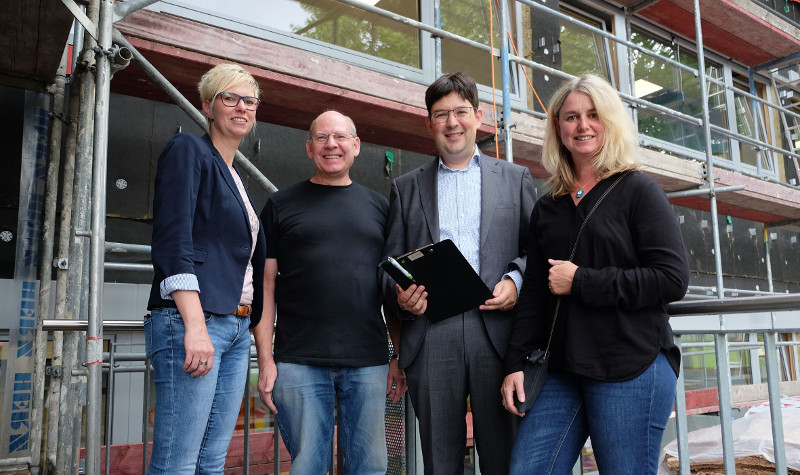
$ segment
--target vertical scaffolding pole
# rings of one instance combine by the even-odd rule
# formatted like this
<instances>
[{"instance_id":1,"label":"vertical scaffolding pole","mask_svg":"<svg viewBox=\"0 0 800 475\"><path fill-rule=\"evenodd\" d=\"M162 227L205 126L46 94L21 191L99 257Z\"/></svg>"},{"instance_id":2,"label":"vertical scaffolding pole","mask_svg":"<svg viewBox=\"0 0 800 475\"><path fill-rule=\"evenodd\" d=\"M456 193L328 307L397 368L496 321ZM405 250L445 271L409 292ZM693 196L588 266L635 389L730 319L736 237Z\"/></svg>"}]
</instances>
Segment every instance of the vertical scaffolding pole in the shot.
<instances>
[{"instance_id":1,"label":"vertical scaffolding pole","mask_svg":"<svg viewBox=\"0 0 800 475\"><path fill-rule=\"evenodd\" d=\"M58 248L56 285L55 318L60 319L66 318L66 294L69 275L68 269L73 201L73 187L77 131L77 118L79 114L81 81L86 78L86 72L81 66L82 71L79 75L73 67L68 106L67 129L65 143L62 184L62 204ZM60 371L50 371L50 387L47 397L48 403L48 417L46 457L46 471L51 471L56 463L60 405L60 393L62 382ZM57 330L53 335L51 369L61 368L63 363L63 332ZM82 35L77 34L83 27L76 27L75 51L83 43Z\"/></svg>"},{"instance_id":2,"label":"vertical scaffolding pole","mask_svg":"<svg viewBox=\"0 0 800 475\"><path fill-rule=\"evenodd\" d=\"M435 76L434 80L439 78L442 74L442 63L441 38L438 36L434 36L435 52ZM435 27L441 29L441 0L434 0L434 23Z\"/></svg>"},{"instance_id":3,"label":"vertical scaffolding pole","mask_svg":"<svg viewBox=\"0 0 800 475\"><path fill-rule=\"evenodd\" d=\"M632 48L626 47L627 51L629 80L630 88L630 94L636 98L635 81L636 81L634 67L634 53ZM632 21L631 23L632 12L626 8L624 20L625 26L626 41L630 42L632 35ZM631 115L638 132L638 114L633 106L632 107L633 112Z\"/></svg>"},{"instance_id":4,"label":"vertical scaffolding pole","mask_svg":"<svg viewBox=\"0 0 800 475\"><path fill-rule=\"evenodd\" d=\"M105 433L105 441L104 474L111 474L111 452L113 428L115 373L115 358L116 346L114 341L109 341L109 358L107 384L106 410Z\"/></svg>"},{"instance_id":5,"label":"vertical scaffolding pole","mask_svg":"<svg viewBox=\"0 0 800 475\"><path fill-rule=\"evenodd\" d=\"M680 361L675 403L675 421L678 452L679 468L680 475L686 475L690 474L690 466L688 440L688 426L686 402L685 377L685 372L682 357ZM680 334L673 337L676 346L683 352Z\"/></svg>"},{"instance_id":6,"label":"vertical scaffolding pole","mask_svg":"<svg viewBox=\"0 0 800 475\"><path fill-rule=\"evenodd\" d=\"M769 292L774 292L774 285L773 281L771 264L770 247L769 231L766 225L763 229L764 244L765 252L765 260L767 275L768 284L768 288Z\"/></svg>"},{"instance_id":7,"label":"vertical scaffolding pole","mask_svg":"<svg viewBox=\"0 0 800 475\"><path fill-rule=\"evenodd\" d=\"M86 299L88 283L87 262L85 258L88 248L86 238L89 226L90 198L92 167L93 133L93 113L95 97L95 84L90 74L94 61L94 41L88 34L84 39L81 63L82 76L80 82L78 121L75 148L76 153L73 188L73 214L70 224L70 255L68 265L69 269L64 296L64 317L70 319L80 318L86 310ZM56 475L74 474L73 468L77 461L77 450L80 443L80 431L76 437L75 425L80 426L79 388L84 384L85 376L72 376L72 370L79 365L78 354L84 354L79 344L83 331L64 332L63 354L61 371L61 387L59 393L59 417L55 464ZM99 0L90 0L86 11L88 18L96 25L99 18Z\"/></svg>"},{"instance_id":8,"label":"vertical scaffolding pole","mask_svg":"<svg viewBox=\"0 0 800 475\"><path fill-rule=\"evenodd\" d=\"M41 457L42 416L47 345L47 333L42 330L42 320L49 317L52 264L58 185L58 176L61 158L61 144L64 114L64 93L66 81L66 67L68 59L68 48L65 47L52 89L50 137L48 148L48 158L42 238L40 250L41 260L39 272L40 287L36 328L32 399L30 443L31 457L30 470L33 475L38 474Z\"/></svg>"},{"instance_id":9,"label":"vertical scaffolding pole","mask_svg":"<svg viewBox=\"0 0 800 475\"><path fill-rule=\"evenodd\" d=\"M142 474L146 474L147 470L149 457L148 454L148 443L149 408L151 377L152 372L150 359L146 356L144 361L145 365L144 376L144 388L142 418L142 440L143 444L142 457ZM277 424L275 424L276 430L277 428Z\"/></svg>"},{"instance_id":10,"label":"vertical scaffolding pole","mask_svg":"<svg viewBox=\"0 0 800 475\"><path fill-rule=\"evenodd\" d=\"M92 190L92 211L91 218L88 326L86 348L88 375L87 388L86 475L100 475L101 471L100 436L101 432L102 360L103 341L102 330L102 303L104 272L106 189L108 128L108 104L110 95L113 0L101 0L99 7L98 38L99 53L96 58L96 93L95 97Z\"/></svg>"},{"instance_id":11,"label":"vertical scaffolding pole","mask_svg":"<svg viewBox=\"0 0 800 475\"><path fill-rule=\"evenodd\" d=\"M787 474L787 464L784 433L783 427L780 385L780 375L777 356L778 350L776 342L778 336L776 332L768 332L763 334L766 367L768 380L767 382L770 407L772 435L773 435L773 455L776 474ZM776 328L775 319L775 314L772 312L772 328Z\"/></svg>"},{"instance_id":12,"label":"vertical scaffolding pole","mask_svg":"<svg viewBox=\"0 0 800 475\"><path fill-rule=\"evenodd\" d=\"M507 0L500 0L501 45L502 83L503 105L503 117L504 141L505 155L506 161L513 162L513 154L511 128L511 110L510 87L510 67L508 49L509 51L509 40L506 31L510 31L509 26L508 4ZM492 53L492 61L494 61L494 57Z\"/></svg>"},{"instance_id":13,"label":"vertical scaffolding pole","mask_svg":"<svg viewBox=\"0 0 800 475\"><path fill-rule=\"evenodd\" d=\"M718 298L724 298L723 276L721 262L721 252L716 195L714 189L714 178L713 155L711 144L710 114L708 103L708 87L706 79L704 51L699 0L694 0L694 21L697 43L698 71L701 93L706 160L706 179L708 183L710 199L710 211L712 222L715 266ZM735 471L731 411L732 405L731 384L727 334L723 332L715 333L715 349L717 365L717 378L720 409L720 422L722 435L724 468L726 475L733 475ZM720 330L726 330L725 316L720 314Z\"/></svg>"},{"instance_id":14,"label":"vertical scaffolding pole","mask_svg":"<svg viewBox=\"0 0 800 475\"><path fill-rule=\"evenodd\" d=\"M251 360L249 354L244 396L243 400L244 406L244 425L243 430L244 434L243 439L243 471L242 475L249 475L250 458L249 455L250 443L249 436L250 438L251 412L250 398L251 384Z\"/></svg>"}]
</instances>

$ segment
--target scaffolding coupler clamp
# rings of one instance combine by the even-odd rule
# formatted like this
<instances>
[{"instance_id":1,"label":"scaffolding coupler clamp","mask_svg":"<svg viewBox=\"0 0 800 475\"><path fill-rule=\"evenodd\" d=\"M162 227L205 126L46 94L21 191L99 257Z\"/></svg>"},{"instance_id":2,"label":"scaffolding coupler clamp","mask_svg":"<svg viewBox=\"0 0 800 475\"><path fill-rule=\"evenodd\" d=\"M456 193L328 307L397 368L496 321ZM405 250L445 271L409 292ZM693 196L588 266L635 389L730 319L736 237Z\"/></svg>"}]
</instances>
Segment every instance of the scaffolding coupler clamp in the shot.
<instances>
[{"instance_id":1,"label":"scaffolding coupler clamp","mask_svg":"<svg viewBox=\"0 0 800 475\"><path fill-rule=\"evenodd\" d=\"M105 56L112 57L114 53L113 49L114 48L104 49L99 46L95 46L90 49L94 51L96 56L105 55Z\"/></svg>"},{"instance_id":2,"label":"scaffolding coupler clamp","mask_svg":"<svg viewBox=\"0 0 800 475\"><path fill-rule=\"evenodd\" d=\"M47 366L45 369L45 373L48 375L57 377L61 377L62 367L63 366L57 365L50 365L52 366Z\"/></svg>"}]
</instances>

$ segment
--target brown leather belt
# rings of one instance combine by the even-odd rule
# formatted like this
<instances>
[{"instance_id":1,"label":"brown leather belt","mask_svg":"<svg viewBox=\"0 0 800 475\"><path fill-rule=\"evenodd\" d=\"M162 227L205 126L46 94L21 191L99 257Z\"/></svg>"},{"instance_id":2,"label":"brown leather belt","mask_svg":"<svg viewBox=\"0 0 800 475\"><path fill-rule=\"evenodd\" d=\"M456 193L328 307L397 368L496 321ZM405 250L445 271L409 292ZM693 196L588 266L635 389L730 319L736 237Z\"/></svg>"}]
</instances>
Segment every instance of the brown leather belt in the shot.
<instances>
[{"instance_id":1,"label":"brown leather belt","mask_svg":"<svg viewBox=\"0 0 800 475\"><path fill-rule=\"evenodd\" d=\"M248 304L249 305L239 305L237 309L233 312L232 311L232 315L242 318L251 316L252 310L252 306Z\"/></svg>"}]
</instances>

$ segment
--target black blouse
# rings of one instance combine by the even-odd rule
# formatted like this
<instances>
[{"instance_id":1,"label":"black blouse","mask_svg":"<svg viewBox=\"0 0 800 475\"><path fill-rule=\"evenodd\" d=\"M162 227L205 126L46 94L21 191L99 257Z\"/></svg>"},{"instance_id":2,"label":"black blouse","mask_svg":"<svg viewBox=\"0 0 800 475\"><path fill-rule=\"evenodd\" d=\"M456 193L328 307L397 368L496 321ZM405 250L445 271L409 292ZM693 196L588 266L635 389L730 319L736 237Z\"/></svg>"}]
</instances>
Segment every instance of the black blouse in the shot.
<instances>
[{"instance_id":1,"label":"black blouse","mask_svg":"<svg viewBox=\"0 0 800 475\"><path fill-rule=\"evenodd\" d=\"M664 352L677 375L679 369L680 353L674 342L665 305L683 297L688 287L689 273L686 253L674 214L663 191L650 177L640 172L633 172L621 180L600 205L584 227L573 261L577 266L570 295L561 297L560 309L552 340L549 368L550 372L569 372L605 381L625 381L636 377L647 369L660 352ZM612 176L598 183L576 206L569 195L554 198L548 194L538 200L531 215L527 267L517 307L513 331L505 359L507 374L521 370L525 356L530 350L546 346L557 298L548 289L548 259L568 260L577 233L588 212L617 176Z\"/></svg>"}]
</instances>

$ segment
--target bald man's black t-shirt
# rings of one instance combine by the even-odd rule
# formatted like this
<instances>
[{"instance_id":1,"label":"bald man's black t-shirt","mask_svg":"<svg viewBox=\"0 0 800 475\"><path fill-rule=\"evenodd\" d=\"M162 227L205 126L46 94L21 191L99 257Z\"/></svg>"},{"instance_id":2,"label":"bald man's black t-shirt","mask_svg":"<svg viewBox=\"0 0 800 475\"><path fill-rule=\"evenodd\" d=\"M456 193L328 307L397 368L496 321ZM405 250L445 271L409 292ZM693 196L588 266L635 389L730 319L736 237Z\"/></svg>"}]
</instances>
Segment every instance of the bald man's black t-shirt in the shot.
<instances>
[{"instance_id":1,"label":"bald man's black t-shirt","mask_svg":"<svg viewBox=\"0 0 800 475\"><path fill-rule=\"evenodd\" d=\"M321 366L361 367L387 364L387 335L381 311L382 298L378 264L382 261L389 205L385 197L357 183L344 186L325 186L306 181L272 194L261 214L267 240L267 258L277 258L278 266L275 294L277 317L274 351L275 361L280 362Z\"/></svg>"}]
</instances>

